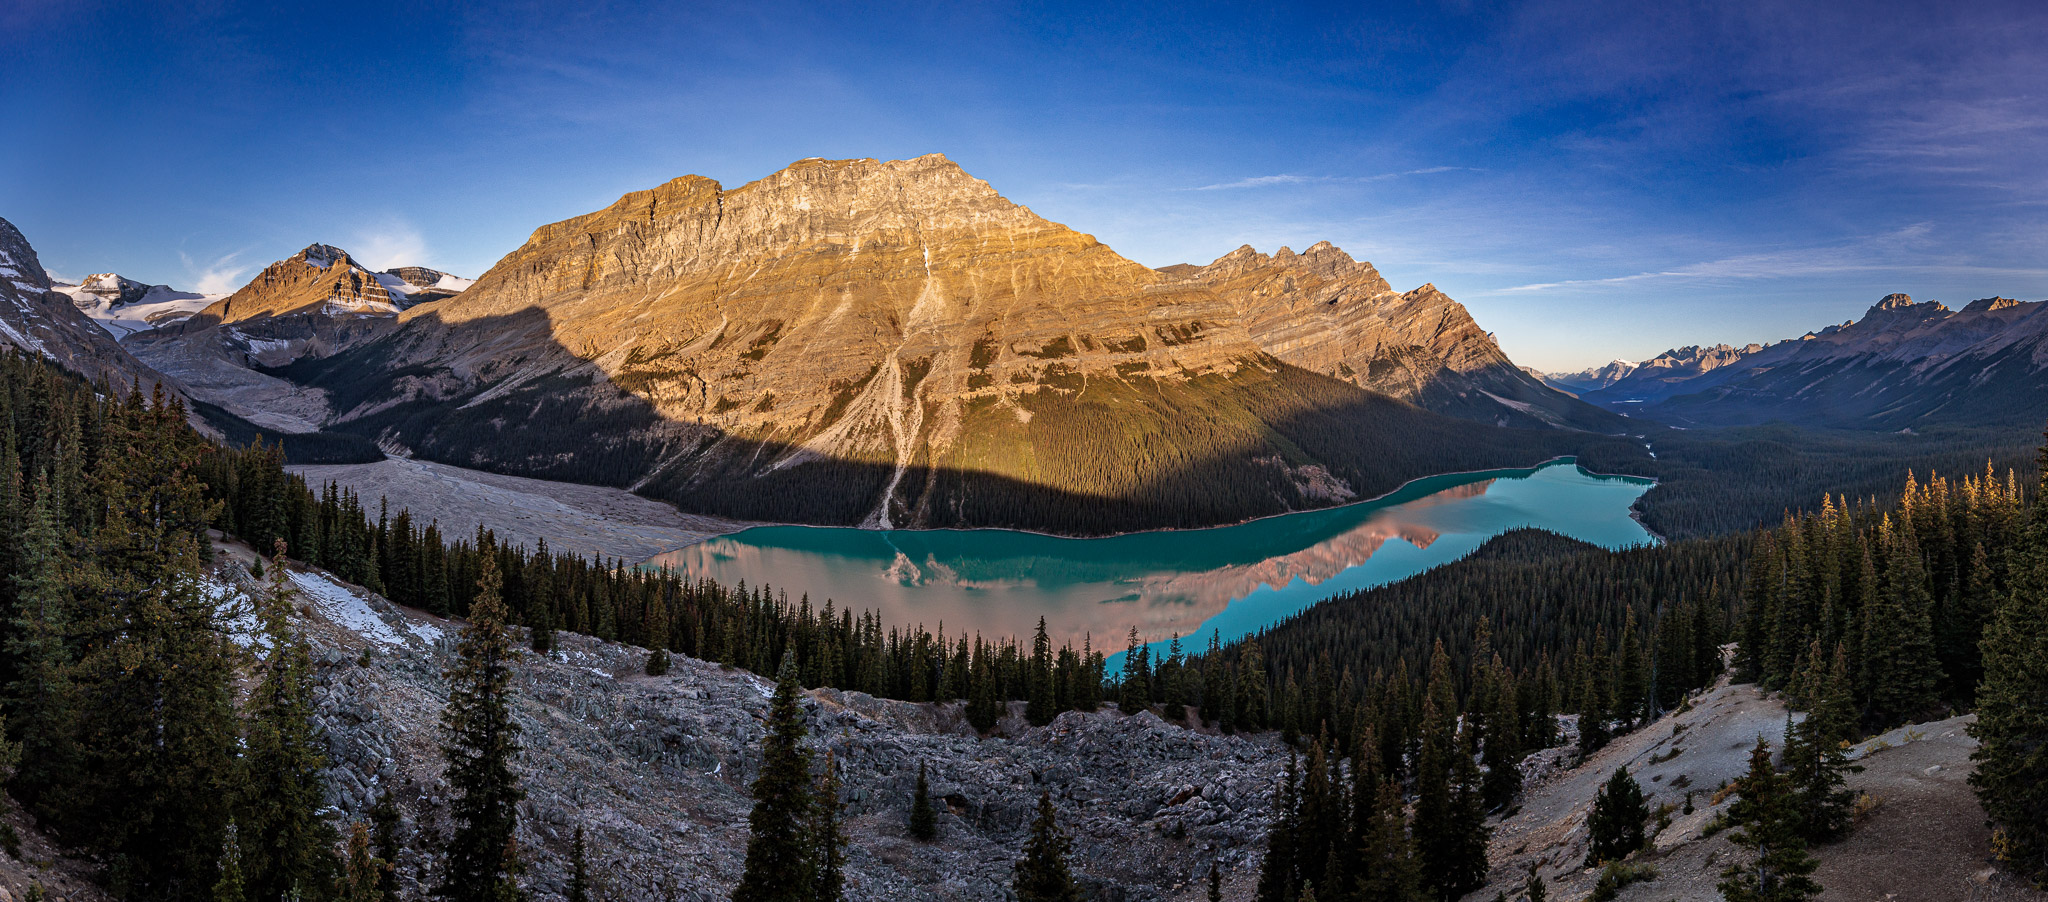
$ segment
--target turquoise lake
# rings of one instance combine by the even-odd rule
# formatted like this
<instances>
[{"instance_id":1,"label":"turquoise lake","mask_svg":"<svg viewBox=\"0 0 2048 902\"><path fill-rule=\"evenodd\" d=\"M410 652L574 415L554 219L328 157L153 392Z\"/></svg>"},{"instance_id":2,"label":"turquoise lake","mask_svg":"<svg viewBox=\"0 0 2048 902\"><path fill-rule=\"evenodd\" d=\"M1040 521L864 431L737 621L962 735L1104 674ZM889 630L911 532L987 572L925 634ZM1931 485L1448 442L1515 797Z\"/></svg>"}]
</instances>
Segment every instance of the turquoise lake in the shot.
<instances>
[{"instance_id":1,"label":"turquoise lake","mask_svg":"<svg viewBox=\"0 0 2048 902\"><path fill-rule=\"evenodd\" d=\"M879 530L794 526L757 527L686 547L646 561L733 584L766 585L794 599L807 593L815 607L830 597L840 608L879 609L885 625L921 624L957 638L964 630L990 636L1028 636L1042 614L1057 644L1091 635L1096 648L1120 652L1133 625L1147 641L1161 643L1177 632L1191 648L1205 645L1212 629L1226 641L1258 630L1334 594L1382 585L1466 556L1491 537L1516 528L1538 527L1613 549L1656 541L1631 515L1631 506L1653 483L1647 479L1592 474L1566 458L1533 468L1446 475L1417 480L1378 500L1207 529L1149 532L1086 540L1004 530Z\"/></svg>"}]
</instances>

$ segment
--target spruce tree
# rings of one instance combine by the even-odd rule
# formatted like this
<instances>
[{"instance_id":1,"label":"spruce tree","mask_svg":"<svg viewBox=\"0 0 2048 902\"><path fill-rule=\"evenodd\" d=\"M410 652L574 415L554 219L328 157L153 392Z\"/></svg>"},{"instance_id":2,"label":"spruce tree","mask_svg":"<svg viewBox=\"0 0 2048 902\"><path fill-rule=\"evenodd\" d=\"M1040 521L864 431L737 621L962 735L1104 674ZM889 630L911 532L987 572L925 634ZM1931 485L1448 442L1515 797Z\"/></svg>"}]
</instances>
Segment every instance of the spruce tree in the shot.
<instances>
[{"instance_id":1,"label":"spruce tree","mask_svg":"<svg viewBox=\"0 0 2048 902\"><path fill-rule=\"evenodd\" d=\"M1216 861L1212 860L1207 879L1207 902L1221 902L1222 897L1220 869Z\"/></svg>"},{"instance_id":2,"label":"spruce tree","mask_svg":"<svg viewBox=\"0 0 2048 902\"><path fill-rule=\"evenodd\" d=\"M1802 902L1817 896L1821 888L1810 876L1818 864L1808 853L1799 829L1801 820L1789 781L1774 768L1768 743L1760 738L1751 753L1749 772L1737 784L1738 800L1729 809L1729 819L1741 827L1730 839L1754 854L1749 861L1732 865L1723 872L1723 880L1717 885L1727 902Z\"/></svg>"},{"instance_id":3,"label":"spruce tree","mask_svg":"<svg viewBox=\"0 0 2048 902\"><path fill-rule=\"evenodd\" d=\"M1080 902L1082 896L1065 860L1071 847L1071 840L1059 829L1049 792L1042 792L1037 815L1021 856L1015 866L1012 888L1020 902Z\"/></svg>"},{"instance_id":4,"label":"spruce tree","mask_svg":"<svg viewBox=\"0 0 2048 902\"><path fill-rule=\"evenodd\" d=\"M446 871L434 894L459 902L503 902L521 897L516 881L522 870L515 838L517 805L525 796L511 765L520 753L517 724L512 720L512 649L495 555L481 555L477 595L470 605L469 622L457 644L457 662L449 669L450 695L441 719L441 748L453 797L450 813L456 827L448 845Z\"/></svg>"},{"instance_id":5,"label":"spruce tree","mask_svg":"<svg viewBox=\"0 0 2048 902\"><path fill-rule=\"evenodd\" d=\"M388 785L381 792L371 811L371 835L373 855L387 864L380 874L379 885L384 898L395 900L398 894L397 869L403 845L401 814Z\"/></svg>"},{"instance_id":6,"label":"spruce tree","mask_svg":"<svg viewBox=\"0 0 2048 902\"><path fill-rule=\"evenodd\" d=\"M359 822L354 825L348 842L344 870L335 895L336 902L384 902L388 898L383 890L384 872L389 871L389 864L372 853L369 828L364 824Z\"/></svg>"},{"instance_id":7,"label":"spruce tree","mask_svg":"<svg viewBox=\"0 0 2048 902\"><path fill-rule=\"evenodd\" d=\"M1589 843L1586 867L1596 867L1605 862L1618 861L1645 846L1645 824L1649 814L1640 785L1624 768L1617 768L1598 792L1588 819Z\"/></svg>"},{"instance_id":8,"label":"spruce tree","mask_svg":"<svg viewBox=\"0 0 2048 902\"><path fill-rule=\"evenodd\" d=\"M17 569L12 579L16 607L3 649L16 668L16 679L5 687L4 708L12 713L10 726L20 738L21 762L11 786L28 799L40 799L54 789L73 785L77 763L75 707L70 668L73 662L67 637L70 598L64 587L53 512L54 506L47 483L39 477L17 551Z\"/></svg>"},{"instance_id":9,"label":"spruce tree","mask_svg":"<svg viewBox=\"0 0 2048 902\"><path fill-rule=\"evenodd\" d=\"M1548 892L1546 884L1538 873L1532 868L1524 886L1527 902L1547 902Z\"/></svg>"},{"instance_id":10,"label":"spruce tree","mask_svg":"<svg viewBox=\"0 0 2048 902\"><path fill-rule=\"evenodd\" d=\"M1446 870L1432 875L1441 898L1447 902L1460 898L1484 885L1489 868L1487 854L1491 833L1485 822L1485 808L1483 802L1483 780L1475 760L1478 751L1474 746L1471 726L1462 730L1453 770L1453 791L1449 828L1452 847L1443 858Z\"/></svg>"},{"instance_id":11,"label":"spruce tree","mask_svg":"<svg viewBox=\"0 0 2048 902\"><path fill-rule=\"evenodd\" d=\"M1047 631L1045 618L1041 616L1038 621L1028 666L1026 693L1026 719L1032 726L1046 726L1059 714L1053 681L1051 644Z\"/></svg>"},{"instance_id":12,"label":"spruce tree","mask_svg":"<svg viewBox=\"0 0 2048 902\"><path fill-rule=\"evenodd\" d=\"M1265 853L1262 861L1256 897L1261 902L1291 902L1297 891L1296 840L1299 830L1299 777L1298 760L1290 750L1288 763L1276 792L1273 817L1268 827Z\"/></svg>"},{"instance_id":13,"label":"spruce tree","mask_svg":"<svg viewBox=\"0 0 2048 902\"><path fill-rule=\"evenodd\" d=\"M770 706L760 772L751 789L755 804L749 818L750 834L743 874L732 898L736 902L806 902L813 897L819 876L815 851L815 796L809 771L810 755L801 745L806 732L794 655L785 653Z\"/></svg>"},{"instance_id":14,"label":"spruce tree","mask_svg":"<svg viewBox=\"0 0 2048 902\"><path fill-rule=\"evenodd\" d=\"M1981 643L1984 678L1977 691L1978 719L1969 729L1980 745L1971 755L1976 767L1970 780L1995 832L1995 849L2000 859L2022 877L2037 884L2048 884L2048 704L2042 704L2048 697L2048 504L2037 503L2025 541L2012 563L2011 590L2001 600Z\"/></svg>"},{"instance_id":15,"label":"spruce tree","mask_svg":"<svg viewBox=\"0 0 2048 902\"><path fill-rule=\"evenodd\" d=\"M257 666L257 684L247 700L248 718L241 821L248 840L243 866L251 894L257 899L320 898L333 880L336 863L332 851L338 839L332 826L318 813L325 803L321 773L326 764L322 741L313 722L311 647L290 622L295 596L281 539L270 568L271 586L261 608L262 632L269 652Z\"/></svg>"},{"instance_id":16,"label":"spruce tree","mask_svg":"<svg viewBox=\"0 0 2048 902\"><path fill-rule=\"evenodd\" d=\"M1128 715L1148 710L1151 704L1151 675L1146 645L1141 642L1136 627L1131 627L1129 634L1120 684L1119 710Z\"/></svg>"},{"instance_id":17,"label":"spruce tree","mask_svg":"<svg viewBox=\"0 0 2048 902\"><path fill-rule=\"evenodd\" d=\"M589 902L589 879L585 828L580 825L575 829L571 849L571 869L570 880L565 893L566 902Z\"/></svg>"},{"instance_id":18,"label":"spruce tree","mask_svg":"<svg viewBox=\"0 0 2048 902\"><path fill-rule=\"evenodd\" d=\"M1186 722L1187 717L1185 691L1184 658L1179 636L1176 632L1172 638L1167 660L1161 674L1163 704L1162 715L1167 721L1174 723Z\"/></svg>"},{"instance_id":19,"label":"spruce tree","mask_svg":"<svg viewBox=\"0 0 2048 902\"><path fill-rule=\"evenodd\" d=\"M1815 843L1835 839L1848 831L1855 794L1845 788L1846 774L1863 771L1863 767L1850 764L1842 744L1854 727L1845 657L1838 653L1830 665L1819 652L1820 644L1816 639L1809 654L1814 660L1808 682L1808 714L1803 720L1787 727L1782 761L1795 796L1794 807L1801 817L1801 832L1807 841Z\"/></svg>"},{"instance_id":20,"label":"spruce tree","mask_svg":"<svg viewBox=\"0 0 2048 902\"><path fill-rule=\"evenodd\" d=\"M936 838L937 832L936 816L930 801L925 762L920 762L909 818L909 834L920 842L931 842Z\"/></svg>"},{"instance_id":21,"label":"spruce tree","mask_svg":"<svg viewBox=\"0 0 2048 902\"><path fill-rule=\"evenodd\" d=\"M1398 785L1390 781L1379 785L1371 821L1362 828L1360 861L1356 869L1354 898L1362 902L1417 902L1421 897L1418 866L1403 811L1403 799Z\"/></svg>"},{"instance_id":22,"label":"spruce tree","mask_svg":"<svg viewBox=\"0 0 2048 902\"><path fill-rule=\"evenodd\" d=\"M243 868L243 856L238 839L236 826L231 820L226 830L218 865L218 874L210 894L211 902L249 902Z\"/></svg>"}]
</instances>

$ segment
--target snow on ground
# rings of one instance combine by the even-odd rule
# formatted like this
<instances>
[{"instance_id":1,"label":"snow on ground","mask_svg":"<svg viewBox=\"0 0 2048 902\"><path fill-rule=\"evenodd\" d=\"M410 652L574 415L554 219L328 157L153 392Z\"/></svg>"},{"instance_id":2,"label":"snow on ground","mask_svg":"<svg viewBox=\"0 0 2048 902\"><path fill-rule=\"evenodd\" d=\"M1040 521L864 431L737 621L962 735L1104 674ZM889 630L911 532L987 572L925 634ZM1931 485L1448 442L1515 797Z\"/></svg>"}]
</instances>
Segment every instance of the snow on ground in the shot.
<instances>
[{"instance_id":1,"label":"snow on ground","mask_svg":"<svg viewBox=\"0 0 2048 902\"><path fill-rule=\"evenodd\" d=\"M371 608L365 599L321 573L295 571L290 574L291 580L320 610L327 619L336 624L352 630L366 639L386 645L400 646L405 644L405 640Z\"/></svg>"},{"instance_id":2,"label":"snow on ground","mask_svg":"<svg viewBox=\"0 0 2048 902\"><path fill-rule=\"evenodd\" d=\"M221 294L203 294L179 291L166 286L151 286L144 296L132 303L112 307L106 300L78 285L58 284L53 289L72 298L74 304L94 322L118 339L130 334L181 321L227 295Z\"/></svg>"},{"instance_id":3,"label":"snow on ground","mask_svg":"<svg viewBox=\"0 0 2048 902\"><path fill-rule=\"evenodd\" d=\"M256 616L253 600L242 590L212 575L201 578L202 591L215 601L215 606L231 641L244 648L268 648L268 643L262 634L261 625Z\"/></svg>"}]
</instances>

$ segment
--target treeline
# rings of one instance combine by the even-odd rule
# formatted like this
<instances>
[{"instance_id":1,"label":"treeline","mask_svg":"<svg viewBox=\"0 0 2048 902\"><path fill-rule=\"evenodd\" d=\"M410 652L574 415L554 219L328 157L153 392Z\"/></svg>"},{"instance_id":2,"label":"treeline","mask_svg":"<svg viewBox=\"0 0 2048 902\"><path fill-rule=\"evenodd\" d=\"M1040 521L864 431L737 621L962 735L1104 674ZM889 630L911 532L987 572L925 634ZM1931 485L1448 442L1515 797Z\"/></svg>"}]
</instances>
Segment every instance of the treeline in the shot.
<instances>
[{"instance_id":1,"label":"treeline","mask_svg":"<svg viewBox=\"0 0 2048 902\"><path fill-rule=\"evenodd\" d=\"M1940 427L1909 434L1815 429L1780 423L1763 426L1705 430L1672 430L1645 424L1645 440L1626 436L1589 439L1579 453L1580 463L1592 470L1655 477L1658 481L1639 504L1645 525L1670 540L1742 533L1777 525L1787 511L1804 508L1823 495L1875 500L1886 507L1897 502L1901 473L1909 467L1955 473L1979 470L1989 458L2000 472L2015 469L2024 483L2033 480L2033 438L2022 431L1984 427ZM1643 441L1651 442L1654 458L1645 451Z\"/></svg>"},{"instance_id":2,"label":"treeline","mask_svg":"<svg viewBox=\"0 0 2048 902\"><path fill-rule=\"evenodd\" d=\"M1760 537L1744 589L1739 668L1742 677L1803 697L1817 674L1843 658L1853 681L1853 700L1863 728L1875 730L1971 706L1984 669L1979 643L2000 599L2009 593L2015 559L2022 553L2025 516L2017 476L1987 471L1957 480L1932 474L1923 481L1909 473L1895 507L1885 508L1828 497L1817 512L1791 518Z\"/></svg>"}]
</instances>

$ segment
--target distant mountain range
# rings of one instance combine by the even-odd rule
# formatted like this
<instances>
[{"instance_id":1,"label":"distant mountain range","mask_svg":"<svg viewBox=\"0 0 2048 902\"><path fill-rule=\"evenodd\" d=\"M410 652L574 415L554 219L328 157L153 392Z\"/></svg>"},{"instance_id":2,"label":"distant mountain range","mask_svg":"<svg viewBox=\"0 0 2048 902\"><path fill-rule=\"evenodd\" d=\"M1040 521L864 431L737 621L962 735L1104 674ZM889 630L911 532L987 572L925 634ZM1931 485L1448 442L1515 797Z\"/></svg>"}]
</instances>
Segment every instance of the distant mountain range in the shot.
<instances>
[{"instance_id":1,"label":"distant mountain range","mask_svg":"<svg viewBox=\"0 0 2048 902\"><path fill-rule=\"evenodd\" d=\"M1908 295L1892 293L1871 307L1864 317L1769 345L1686 347L1666 352L1601 385L1579 378L1585 374L1547 377L1555 384L1571 387L1584 400L1630 415L1688 427L1745 425L1780 420L1801 424L1885 431L1931 425L2037 425L2048 413L2048 319L2039 315L2048 305L2005 298L1980 298L1955 311L1938 302L1915 303Z\"/></svg>"}]
</instances>

